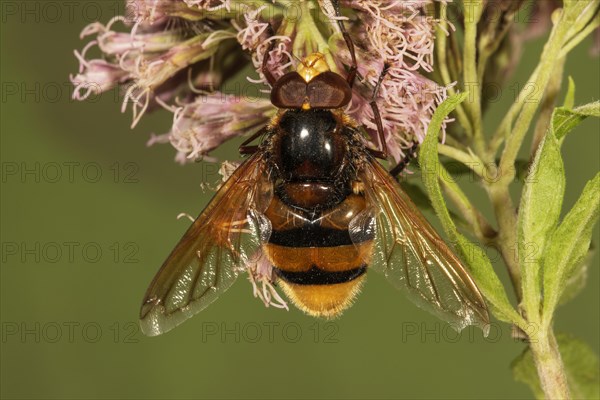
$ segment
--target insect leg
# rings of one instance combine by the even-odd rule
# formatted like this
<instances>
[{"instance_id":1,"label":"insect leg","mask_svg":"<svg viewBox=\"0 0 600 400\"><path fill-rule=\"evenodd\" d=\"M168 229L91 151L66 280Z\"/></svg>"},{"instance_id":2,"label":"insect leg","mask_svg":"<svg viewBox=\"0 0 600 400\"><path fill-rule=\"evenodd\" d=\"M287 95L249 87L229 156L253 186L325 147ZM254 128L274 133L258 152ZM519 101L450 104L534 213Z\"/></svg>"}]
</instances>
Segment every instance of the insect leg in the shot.
<instances>
[{"instance_id":1,"label":"insect leg","mask_svg":"<svg viewBox=\"0 0 600 400\"><path fill-rule=\"evenodd\" d=\"M262 135L267 131L267 127L260 129L252 135L245 141L239 146L239 153L243 155L255 153L259 148L260 147L255 145L251 146L247 145Z\"/></svg>"},{"instance_id":2,"label":"insect leg","mask_svg":"<svg viewBox=\"0 0 600 400\"><path fill-rule=\"evenodd\" d=\"M374 121L376 125L377 129L379 142L380 142L381 150L369 149L370 153L377 158L386 159L388 154L387 145L384 134L384 131L381 117L378 106L376 101L379 90L381 86L383 80L389 68L389 65L385 64L373 92L372 98L369 104L370 104L372 110L374 115Z\"/></svg>"},{"instance_id":3,"label":"insect leg","mask_svg":"<svg viewBox=\"0 0 600 400\"><path fill-rule=\"evenodd\" d=\"M263 61L261 71L267 80L270 86L273 87L276 81L276 79L268 68L267 64L269 59L270 52L274 49L276 40L272 40L265 52L263 56ZM269 37L274 36L274 32L272 27L269 22L267 29L269 33Z\"/></svg>"},{"instance_id":4,"label":"insect leg","mask_svg":"<svg viewBox=\"0 0 600 400\"><path fill-rule=\"evenodd\" d=\"M410 162L415 156L417 147L418 147L419 143L417 142L413 142L413 144L405 156L397 165L392 168L389 172L393 177L397 177L404 169Z\"/></svg>"},{"instance_id":5,"label":"insect leg","mask_svg":"<svg viewBox=\"0 0 600 400\"><path fill-rule=\"evenodd\" d=\"M345 27L343 20L339 19L338 18L337 22L350 53L352 63L348 72L347 81L350 87L352 87L355 80L356 75L357 71L357 63L354 44L350 36ZM332 4L337 18L342 16L340 11L339 0L332 0Z\"/></svg>"}]
</instances>

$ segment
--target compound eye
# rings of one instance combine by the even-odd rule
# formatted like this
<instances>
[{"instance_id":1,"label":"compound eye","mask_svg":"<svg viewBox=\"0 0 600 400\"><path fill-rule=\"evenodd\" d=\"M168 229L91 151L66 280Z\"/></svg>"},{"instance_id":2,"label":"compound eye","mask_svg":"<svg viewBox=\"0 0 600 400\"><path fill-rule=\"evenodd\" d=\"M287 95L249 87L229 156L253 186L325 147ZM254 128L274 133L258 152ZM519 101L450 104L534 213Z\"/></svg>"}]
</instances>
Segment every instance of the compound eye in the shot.
<instances>
[{"instance_id":1,"label":"compound eye","mask_svg":"<svg viewBox=\"0 0 600 400\"><path fill-rule=\"evenodd\" d=\"M308 83L307 94L309 102L311 108L320 109L333 109L342 107L348 104L352 97L352 91L347 81L339 75L330 71L326 71L316 76Z\"/></svg>"},{"instance_id":2,"label":"compound eye","mask_svg":"<svg viewBox=\"0 0 600 400\"><path fill-rule=\"evenodd\" d=\"M301 108L307 95L307 85L303 78L295 70L284 75L279 79L277 81L272 88L271 93L271 101L274 106L278 108Z\"/></svg>"}]
</instances>

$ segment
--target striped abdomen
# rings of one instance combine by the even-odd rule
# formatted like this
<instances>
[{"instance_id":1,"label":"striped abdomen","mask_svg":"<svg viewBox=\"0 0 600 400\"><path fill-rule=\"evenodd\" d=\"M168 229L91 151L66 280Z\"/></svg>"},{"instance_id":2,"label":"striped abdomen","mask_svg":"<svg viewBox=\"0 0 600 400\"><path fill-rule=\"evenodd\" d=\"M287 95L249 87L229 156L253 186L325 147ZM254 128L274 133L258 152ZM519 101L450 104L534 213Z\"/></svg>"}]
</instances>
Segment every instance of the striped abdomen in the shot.
<instances>
[{"instance_id":1,"label":"striped abdomen","mask_svg":"<svg viewBox=\"0 0 600 400\"><path fill-rule=\"evenodd\" d=\"M280 184L266 213L272 225L272 233L268 243L264 245L265 252L274 267L275 274L280 278L279 282L290 299L300 308L311 315L328 317L336 315L351 305L352 298L357 294L362 283L372 249L372 240L366 238L362 243L353 243L349 233L349 222L359 213L365 209L365 200L363 194L355 194L350 190L337 184L325 182L310 182L290 183Z\"/></svg>"}]
</instances>

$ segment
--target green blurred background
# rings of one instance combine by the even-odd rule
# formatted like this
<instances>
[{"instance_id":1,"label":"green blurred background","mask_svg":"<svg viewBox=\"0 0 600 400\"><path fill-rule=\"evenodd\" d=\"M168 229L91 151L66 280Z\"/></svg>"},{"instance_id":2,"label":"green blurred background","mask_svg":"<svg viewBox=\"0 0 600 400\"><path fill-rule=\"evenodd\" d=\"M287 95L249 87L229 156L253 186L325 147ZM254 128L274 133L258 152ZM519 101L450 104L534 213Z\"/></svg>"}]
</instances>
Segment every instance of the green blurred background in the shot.
<instances>
[{"instance_id":1,"label":"green blurred background","mask_svg":"<svg viewBox=\"0 0 600 400\"><path fill-rule=\"evenodd\" d=\"M512 379L509 365L525 346L511 339L509 327L497 322L486 340L477 329L466 329L461 335L414 306L377 275L372 274L357 302L343 317L330 323L311 319L295 309L288 312L266 307L252 296L250 284L242 278L223 297L198 316L164 336L146 339L138 330L137 318L140 302L148 283L189 223L174 217L180 212L199 213L212 194L201 189L200 182L218 179L213 164L179 165L173 162L174 151L169 145L145 146L149 133L167 132L172 116L163 111L144 117L137 129L130 131L131 113L121 114L119 94L112 92L83 103L71 101L68 74L76 72L78 65L72 52L86 44L77 37L84 26L97 19L104 23L124 8L121 1L83 2L23 2L3 2L1 37L1 159L2 163L1 226L2 256L1 279L1 394L3 398L488 398L531 398L528 388ZM586 182L599 169L600 123L589 119L567 138L563 150L567 175L566 207L571 207ZM558 311L557 330L572 333L599 351L599 273L597 252L583 293ZM599 60L588 57L589 40L573 52L565 71L577 81L577 105L599 99ZM537 40L525 53L513 83L522 83L538 59L543 40ZM510 85L490 113L490 121L497 121L515 94ZM225 145L216 155L235 159L238 142ZM477 188L469 192L483 201L483 193ZM7 3L17 7L16 14L6 8ZM593 243L599 244L597 226ZM507 277L498 265L503 280Z\"/></svg>"}]
</instances>

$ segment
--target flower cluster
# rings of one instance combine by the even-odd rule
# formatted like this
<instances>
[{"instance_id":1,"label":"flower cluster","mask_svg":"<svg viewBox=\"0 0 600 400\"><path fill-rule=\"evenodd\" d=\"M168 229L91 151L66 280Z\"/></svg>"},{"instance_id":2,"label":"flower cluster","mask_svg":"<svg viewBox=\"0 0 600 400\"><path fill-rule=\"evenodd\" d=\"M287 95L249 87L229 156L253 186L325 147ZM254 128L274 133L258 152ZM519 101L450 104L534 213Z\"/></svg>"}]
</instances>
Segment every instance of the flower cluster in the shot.
<instances>
[{"instance_id":1,"label":"flower cluster","mask_svg":"<svg viewBox=\"0 0 600 400\"><path fill-rule=\"evenodd\" d=\"M413 1L381 1L349 0L344 3L357 11L357 22L352 26L354 35L363 39L358 49L359 66L358 71L370 88L375 86L383 69L387 67L387 73L380 87L378 102L386 132L387 145L396 161L401 160L403 148L411 147L414 141L422 142L435 109L447 96L447 88L438 84L424 75L433 71L433 60L436 20L425 12L425 7L433 2L427 0ZM373 121L373 113L367 102L371 101L370 93L358 92L353 98L354 108L349 111L357 121L361 121L374 138L376 126ZM337 40L338 50L345 55L344 60L349 61L348 51L343 51L343 41Z\"/></svg>"},{"instance_id":2,"label":"flower cluster","mask_svg":"<svg viewBox=\"0 0 600 400\"><path fill-rule=\"evenodd\" d=\"M134 128L146 111L162 107L174 114L172 129L165 134L151 137L149 143L171 143L177 151L177 160L182 162L204 156L228 139L254 131L264 125L276 111L264 97L269 88L260 70L268 50L268 68L276 78L293 69L298 60L315 51L322 52L333 70L344 75L351 59L337 23L337 19L343 19L354 41L359 62L359 81L355 86L353 100L347 111L356 120L364 125L371 140L376 137L372 111L369 105L374 87L385 64L389 69L382 83L377 100L381 110L388 148L396 162L403 157L402 149L422 140L435 108L446 96L446 89L424 76L432 70L435 20L424 11L432 0L390 1L345 0L341 4L347 17L335 17L331 0L284 3L268 0L252 2L224 0L128 0L126 16L116 16L105 25L99 22L92 23L82 31L81 38L94 37L76 56L80 64L78 73L70 77L74 85L73 98L79 100L118 87L124 91L122 110L132 109ZM226 93L224 85L249 63L257 74L248 78L248 84L261 89L252 91L256 96L248 96L246 89L234 94ZM102 55L96 59L89 55L96 45Z\"/></svg>"}]
</instances>

